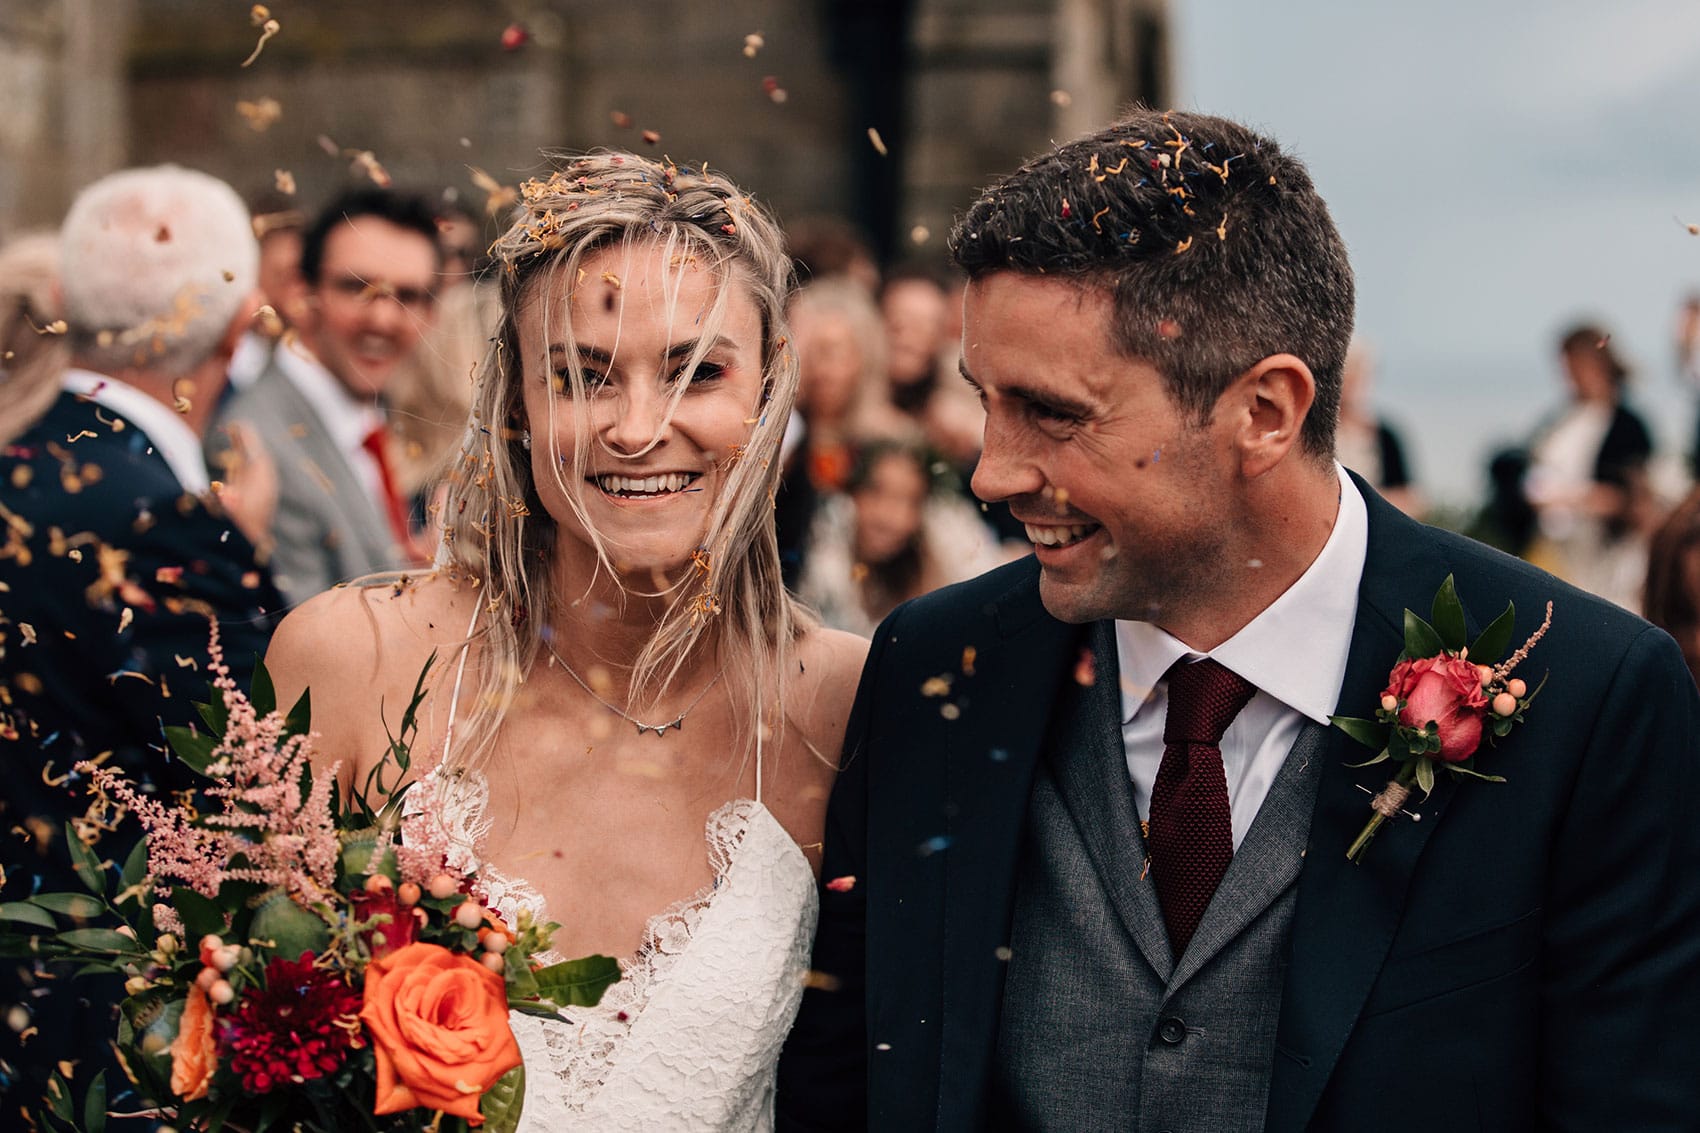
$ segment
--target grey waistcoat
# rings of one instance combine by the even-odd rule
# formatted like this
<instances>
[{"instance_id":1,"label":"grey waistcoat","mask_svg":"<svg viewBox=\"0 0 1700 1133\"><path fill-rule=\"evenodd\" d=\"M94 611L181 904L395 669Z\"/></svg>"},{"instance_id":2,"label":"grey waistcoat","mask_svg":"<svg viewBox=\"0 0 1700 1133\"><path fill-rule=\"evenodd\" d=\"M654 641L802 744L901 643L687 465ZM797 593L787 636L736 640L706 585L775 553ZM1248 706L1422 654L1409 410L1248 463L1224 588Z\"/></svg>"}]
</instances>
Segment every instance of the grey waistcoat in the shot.
<instances>
[{"instance_id":1,"label":"grey waistcoat","mask_svg":"<svg viewBox=\"0 0 1700 1133\"><path fill-rule=\"evenodd\" d=\"M1123 749L1113 633L1105 622L1094 633L1098 678L1091 688L1076 688L1059 701L1048 747L1037 770L1028 813L1028 830L1017 868L1017 891L998 1045L993 1121L999 1127L1040 1130L1136 1130L1140 1133L1226 1133L1263 1127L1298 876L1308 835L1324 727L1305 724L1183 956L1174 961L1146 859Z\"/></svg>"}]
</instances>

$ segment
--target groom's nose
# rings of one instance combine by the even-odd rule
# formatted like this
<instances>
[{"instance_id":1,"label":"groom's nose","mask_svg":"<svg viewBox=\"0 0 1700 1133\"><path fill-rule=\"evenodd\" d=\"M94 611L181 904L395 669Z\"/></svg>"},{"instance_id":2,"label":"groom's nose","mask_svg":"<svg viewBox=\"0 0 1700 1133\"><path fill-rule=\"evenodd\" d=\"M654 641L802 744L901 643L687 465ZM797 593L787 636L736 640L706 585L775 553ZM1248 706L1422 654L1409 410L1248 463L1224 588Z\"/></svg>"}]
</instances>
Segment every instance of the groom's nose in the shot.
<instances>
[{"instance_id":1,"label":"groom's nose","mask_svg":"<svg viewBox=\"0 0 1700 1133\"><path fill-rule=\"evenodd\" d=\"M971 487L976 497L985 502L991 503L1040 492L1046 482L1043 472L1030 458L1019 441L1018 430L1001 421L1003 414L994 409L986 418L982 452L971 478Z\"/></svg>"}]
</instances>

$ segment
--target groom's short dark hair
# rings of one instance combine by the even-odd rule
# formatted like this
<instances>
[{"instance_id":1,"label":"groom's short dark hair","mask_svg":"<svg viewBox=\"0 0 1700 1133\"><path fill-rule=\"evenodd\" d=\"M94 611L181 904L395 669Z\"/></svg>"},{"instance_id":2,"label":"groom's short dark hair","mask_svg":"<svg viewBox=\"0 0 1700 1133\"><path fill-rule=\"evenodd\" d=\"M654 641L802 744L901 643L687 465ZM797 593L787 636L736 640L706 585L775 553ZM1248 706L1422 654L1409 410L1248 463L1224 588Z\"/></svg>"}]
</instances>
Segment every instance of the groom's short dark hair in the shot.
<instances>
[{"instance_id":1,"label":"groom's short dark hair","mask_svg":"<svg viewBox=\"0 0 1700 1133\"><path fill-rule=\"evenodd\" d=\"M1315 456L1331 455L1343 366L1353 322L1354 284L1343 243L1304 166L1270 139L1222 117L1139 108L1109 127L1039 156L988 187L957 224L949 241L954 260L972 279L1003 270L1065 278L1108 290L1114 302L1114 344L1123 354L1150 362L1163 374L1174 399L1202 420L1232 379L1271 354L1291 353L1307 363L1316 378L1316 398L1302 430L1303 446Z\"/></svg>"}]
</instances>

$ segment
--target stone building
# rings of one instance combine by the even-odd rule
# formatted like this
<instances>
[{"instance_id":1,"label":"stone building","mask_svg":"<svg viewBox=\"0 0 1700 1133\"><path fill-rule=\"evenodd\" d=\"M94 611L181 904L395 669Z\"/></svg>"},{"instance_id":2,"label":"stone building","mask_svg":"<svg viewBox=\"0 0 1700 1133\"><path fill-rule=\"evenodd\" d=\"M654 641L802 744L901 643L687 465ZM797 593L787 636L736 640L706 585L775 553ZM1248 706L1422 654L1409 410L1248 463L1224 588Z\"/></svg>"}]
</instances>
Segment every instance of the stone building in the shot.
<instances>
[{"instance_id":1,"label":"stone building","mask_svg":"<svg viewBox=\"0 0 1700 1133\"><path fill-rule=\"evenodd\" d=\"M616 5L580 0L513 0L501 5L443 0L277 0L268 6L280 29L244 68L261 35L248 3L222 0L0 0L0 234L55 221L78 186L120 165L170 161L208 170L255 196L287 174L306 208L367 169L356 156L368 152L397 182L483 204L472 168L508 184L538 169L540 149L621 146L714 164L749 186L787 219L834 213L860 226L887 260L939 254L950 220L985 179L1047 145L1104 121L1129 100L1164 104L1170 90L1166 0L641 0Z\"/></svg>"}]
</instances>

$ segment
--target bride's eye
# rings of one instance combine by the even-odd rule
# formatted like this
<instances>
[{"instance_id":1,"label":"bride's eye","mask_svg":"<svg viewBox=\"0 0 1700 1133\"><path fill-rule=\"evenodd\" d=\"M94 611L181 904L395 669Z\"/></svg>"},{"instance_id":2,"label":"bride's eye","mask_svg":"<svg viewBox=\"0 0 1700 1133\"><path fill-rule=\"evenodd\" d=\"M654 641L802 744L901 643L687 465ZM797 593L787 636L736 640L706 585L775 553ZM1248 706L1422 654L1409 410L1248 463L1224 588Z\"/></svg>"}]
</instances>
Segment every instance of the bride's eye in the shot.
<instances>
[{"instance_id":1,"label":"bride's eye","mask_svg":"<svg viewBox=\"0 0 1700 1133\"><path fill-rule=\"evenodd\" d=\"M703 361L696 366L694 373L686 368L682 368L673 375L674 382L689 380L692 386L709 384L717 381L725 375L725 368L721 364L707 361Z\"/></svg>"},{"instance_id":2,"label":"bride's eye","mask_svg":"<svg viewBox=\"0 0 1700 1133\"><path fill-rule=\"evenodd\" d=\"M608 374L586 368L581 372L586 392L594 394L607 385L610 379ZM554 370L551 380L552 389L558 394L565 394L570 386L570 371L564 368Z\"/></svg>"}]
</instances>

